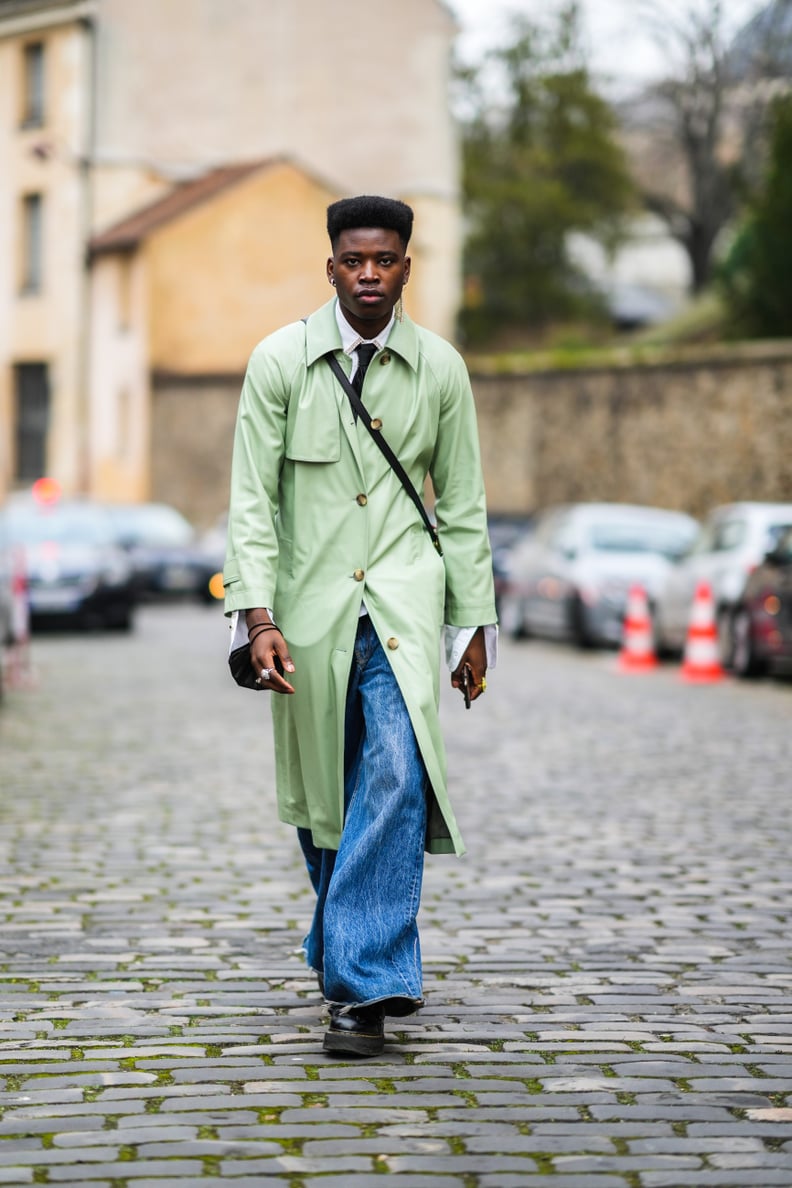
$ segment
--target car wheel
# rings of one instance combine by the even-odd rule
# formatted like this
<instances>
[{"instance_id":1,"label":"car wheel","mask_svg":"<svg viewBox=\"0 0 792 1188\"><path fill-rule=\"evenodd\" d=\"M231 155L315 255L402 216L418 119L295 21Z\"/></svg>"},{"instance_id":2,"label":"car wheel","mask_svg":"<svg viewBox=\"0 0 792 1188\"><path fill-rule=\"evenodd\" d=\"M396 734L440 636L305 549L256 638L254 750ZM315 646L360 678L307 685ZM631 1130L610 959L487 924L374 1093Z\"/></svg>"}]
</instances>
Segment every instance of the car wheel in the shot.
<instances>
[{"instance_id":1,"label":"car wheel","mask_svg":"<svg viewBox=\"0 0 792 1188\"><path fill-rule=\"evenodd\" d=\"M576 646L582 649L589 649L594 645L586 622L584 605L580 597L576 594L570 600L568 610L568 619L570 635Z\"/></svg>"},{"instance_id":2,"label":"car wheel","mask_svg":"<svg viewBox=\"0 0 792 1188\"><path fill-rule=\"evenodd\" d=\"M519 610L519 616L513 634L514 639L528 639L532 635L526 621L526 611L525 606L521 604Z\"/></svg>"},{"instance_id":3,"label":"car wheel","mask_svg":"<svg viewBox=\"0 0 792 1188\"><path fill-rule=\"evenodd\" d=\"M734 614L726 607L722 607L717 611L716 625L719 655L722 666L728 668L732 668L734 664L734 650L735 646L734 627Z\"/></svg>"},{"instance_id":4,"label":"car wheel","mask_svg":"<svg viewBox=\"0 0 792 1188\"><path fill-rule=\"evenodd\" d=\"M133 627L133 612L132 607L127 605L116 609L106 620L106 629L121 632L130 632Z\"/></svg>"},{"instance_id":5,"label":"car wheel","mask_svg":"<svg viewBox=\"0 0 792 1188\"><path fill-rule=\"evenodd\" d=\"M766 665L756 654L752 633L751 617L749 611L745 608L739 608L732 618L732 638L733 642L732 657L732 664L735 674L743 678L756 677L765 671Z\"/></svg>"},{"instance_id":6,"label":"car wheel","mask_svg":"<svg viewBox=\"0 0 792 1188\"><path fill-rule=\"evenodd\" d=\"M664 659L673 655L673 650L667 641L662 626L662 621L659 615L656 607L650 606L650 617L652 633L652 640L655 653L658 658Z\"/></svg>"}]
</instances>

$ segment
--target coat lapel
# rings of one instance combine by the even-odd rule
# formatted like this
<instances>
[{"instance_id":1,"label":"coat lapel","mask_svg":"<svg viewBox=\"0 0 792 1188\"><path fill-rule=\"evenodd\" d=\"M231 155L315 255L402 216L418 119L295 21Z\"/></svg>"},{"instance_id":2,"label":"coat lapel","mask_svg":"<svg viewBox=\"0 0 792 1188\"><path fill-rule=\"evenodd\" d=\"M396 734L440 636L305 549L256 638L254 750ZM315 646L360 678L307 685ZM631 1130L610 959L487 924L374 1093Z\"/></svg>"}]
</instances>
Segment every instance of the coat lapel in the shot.
<instances>
[{"instance_id":1,"label":"coat lapel","mask_svg":"<svg viewBox=\"0 0 792 1188\"><path fill-rule=\"evenodd\" d=\"M351 449L363 485L373 480L374 474L366 473L360 444L360 434L366 434L367 430L355 422L348 398L322 357L329 352L334 352L348 376L351 369L351 361L343 351L335 313L335 297L328 302L309 317L306 322L306 367L319 366L327 372L327 383L331 386L345 435ZM402 321L397 321L391 330L385 350L400 356L413 371L417 370L419 359L418 337L414 323L406 316ZM388 464L377 452L376 473L388 469Z\"/></svg>"},{"instance_id":2,"label":"coat lapel","mask_svg":"<svg viewBox=\"0 0 792 1188\"><path fill-rule=\"evenodd\" d=\"M358 469L361 480L365 483L365 476L358 435L358 425L355 421L349 399L336 378L332 373L326 363L321 363L328 371L329 381L332 385L338 408L343 429L352 450ZM351 368L351 361L343 351L337 350L336 356L348 377Z\"/></svg>"},{"instance_id":3,"label":"coat lapel","mask_svg":"<svg viewBox=\"0 0 792 1188\"><path fill-rule=\"evenodd\" d=\"M353 454L361 482L365 480L357 430L348 398L322 356L332 351L348 376L351 369L351 361L343 351L335 315L335 299L333 298L308 318L306 324L306 365L321 367L326 376L324 381L336 402L342 427Z\"/></svg>"}]
</instances>

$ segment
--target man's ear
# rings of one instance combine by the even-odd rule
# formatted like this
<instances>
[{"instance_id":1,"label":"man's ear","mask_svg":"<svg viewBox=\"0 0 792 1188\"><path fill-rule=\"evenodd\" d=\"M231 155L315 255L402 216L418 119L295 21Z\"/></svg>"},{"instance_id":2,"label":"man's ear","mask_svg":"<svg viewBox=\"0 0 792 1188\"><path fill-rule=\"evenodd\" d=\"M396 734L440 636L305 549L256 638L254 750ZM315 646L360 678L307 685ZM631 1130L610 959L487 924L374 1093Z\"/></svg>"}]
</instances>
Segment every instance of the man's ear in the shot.
<instances>
[{"instance_id":1,"label":"man's ear","mask_svg":"<svg viewBox=\"0 0 792 1188\"><path fill-rule=\"evenodd\" d=\"M328 257L326 265L326 273L328 281L332 284L334 283L334 266L333 257Z\"/></svg>"},{"instance_id":2,"label":"man's ear","mask_svg":"<svg viewBox=\"0 0 792 1188\"><path fill-rule=\"evenodd\" d=\"M405 258L404 262L403 275L403 280L406 285L409 278L411 269L411 259L409 256Z\"/></svg>"}]
</instances>

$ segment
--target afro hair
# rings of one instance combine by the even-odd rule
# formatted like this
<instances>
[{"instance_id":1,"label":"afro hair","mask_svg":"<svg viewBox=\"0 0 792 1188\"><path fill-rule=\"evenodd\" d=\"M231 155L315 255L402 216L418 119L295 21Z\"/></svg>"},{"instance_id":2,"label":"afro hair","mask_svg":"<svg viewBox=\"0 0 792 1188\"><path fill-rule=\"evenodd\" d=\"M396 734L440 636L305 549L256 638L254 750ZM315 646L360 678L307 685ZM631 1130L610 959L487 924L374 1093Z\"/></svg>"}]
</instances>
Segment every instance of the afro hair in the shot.
<instances>
[{"instance_id":1,"label":"afro hair","mask_svg":"<svg viewBox=\"0 0 792 1188\"><path fill-rule=\"evenodd\" d=\"M405 250L411 237L413 218L413 210L405 202L378 196L358 196L337 201L329 206L327 212L327 230L334 250L341 233L347 230L362 228L383 228L397 232Z\"/></svg>"}]
</instances>

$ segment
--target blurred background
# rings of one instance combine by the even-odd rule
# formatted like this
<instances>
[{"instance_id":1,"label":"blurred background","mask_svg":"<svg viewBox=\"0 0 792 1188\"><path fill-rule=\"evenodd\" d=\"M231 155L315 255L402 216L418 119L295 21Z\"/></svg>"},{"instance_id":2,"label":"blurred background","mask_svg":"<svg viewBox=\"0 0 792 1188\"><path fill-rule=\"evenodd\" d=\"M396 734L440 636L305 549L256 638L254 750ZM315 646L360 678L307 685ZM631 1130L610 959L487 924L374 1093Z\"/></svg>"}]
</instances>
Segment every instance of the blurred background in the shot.
<instances>
[{"instance_id":1,"label":"blurred background","mask_svg":"<svg viewBox=\"0 0 792 1188\"><path fill-rule=\"evenodd\" d=\"M342 195L374 191L401 197L417 212L408 311L417 321L454 340L466 355L476 396L500 589L510 594L510 630L540 630L523 605L534 578L520 577L514 546L571 504L624 505L687 516L691 539L655 550L673 570L689 554L728 552L716 531L724 516L743 559L718 603L729 660L743 585L792 522L792 0L589 0L555 5L522 0L243 0L0 0L0 497L7 505L0 543L6 592L14 579L13 549L24 546L27 587L41 586L41 613L78 604L55 586L68 568L54 505L91 502L95 537L114 550L92 562L90 585L109 572L128 592L88 619L124 627L135 599L175 593L204 598L220 563L234 417L246 359L259 338L327 300L325 206ZM596 584L556 575L568 632L580 634L580 610ZM627 533L594 535L652 550L630 515ZM607 577L621 616L631 572ZM662 596L657 575L649 582L652 615ZM680 639L668 616L667 646Z\"/></svg>"}]
</instances>

